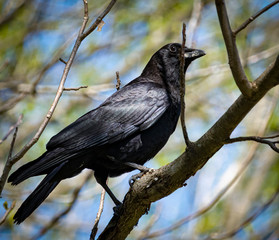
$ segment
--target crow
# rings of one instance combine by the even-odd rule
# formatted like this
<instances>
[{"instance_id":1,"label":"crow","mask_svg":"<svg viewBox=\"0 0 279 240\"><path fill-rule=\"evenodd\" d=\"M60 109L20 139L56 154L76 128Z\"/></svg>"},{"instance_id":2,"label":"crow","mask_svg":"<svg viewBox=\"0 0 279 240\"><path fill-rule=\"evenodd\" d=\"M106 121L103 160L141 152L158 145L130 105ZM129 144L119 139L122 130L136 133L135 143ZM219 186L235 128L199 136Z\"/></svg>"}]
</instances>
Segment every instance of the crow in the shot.
<instances>
[{"instance_id":1,"label":"crow","mask_svg":"<svg viewBox=\"0 0 279 240\"><path fill-rule=\"evenodd\" d=\"M46 152L36 159L24 165L10 175L8 181L15 185L33 176L46 175L36 188L22 204L14 216L14 222L19 225L39 206L63 179L70 178L77 175L85 168L93 170L96 180L106 191L117 207L122 204L110 190L106 183L107 177L115 177L135 169L147 171L143 164L155 156L166 143L176 127L180 112L180 61L181 43L171 43L164 46L155 53L148 62L141 75L110 96L98 107L82 116L50 139L46 146ZM185 47L184 51L185 63L185 72L192 61L204 55L204 51Z\"/></svg>"}]
</instances>

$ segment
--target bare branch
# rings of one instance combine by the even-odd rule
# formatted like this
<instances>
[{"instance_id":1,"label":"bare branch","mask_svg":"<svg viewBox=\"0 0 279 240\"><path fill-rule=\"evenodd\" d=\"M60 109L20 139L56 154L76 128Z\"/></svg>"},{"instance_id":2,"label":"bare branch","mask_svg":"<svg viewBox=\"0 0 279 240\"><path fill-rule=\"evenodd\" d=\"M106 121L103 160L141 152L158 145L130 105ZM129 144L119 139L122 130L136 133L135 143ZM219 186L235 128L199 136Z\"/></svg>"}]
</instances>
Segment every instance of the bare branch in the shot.
<instances>
[{"instance_id":1,"label":"bare branch","mask_svg":"<svg viewBox=\"0 0 279 240\"><path fill-rule=\"evenodd\" d=\"M191 143L188 136L187 129L185 123L185 80L185 76L184 67L185 63L184 50L186 42L186 25L187 24L183 23L182 32L182 40L180 56L180 92L181 110L180 118L181 122L182 130L186 146L189 146Z\"/></svg>"},{"instance_id":2,"label":"bare branch","mask_svg":"<svg viewBox=\"0 0 279 240\"><path fill-rule=\"evenodd\" d=\"M11 11L9 12L5 11L6 9L1 13L0 22L0 27L4 27L2 26L6 25L15 18L22 9L32 1L28 0L22 0L24 1L19 1L18 5ZM7 3L6 5L8 5Z\"/></svg>"},{"instance_id":3,"label":"bare branch","mask_svg":"<svg viewBox=\"0 0 279 240\"><path fill-rule=\"evenodd\" d=\"M235 36L241 31L246 28L249 24L262 14L268 10L275 5L279 3L279 0L276 0L274 1L259 11L255 14L250 17L243 23L234 31L233 32L234 36Z\"/></svg>"},{"instance_id":4,"label":"bare branch","mask_svg":"<svg viewBox=\"0 0 279 240\"><path fill-rule=\"evenodd\" d=\"M240 137L234 138L230 138L225 142L226 144L238 142L247 141L255 141L260 143L269 145L272 149L278 153L279 153L279 148L275 145L278 144L279 144L279 140L275 141L270 141L266 139L271 139L278 138L279 136L279 135L273 135L275 136L264 137L252 136Z\"/></svg>"},{"instance_id":5,"label":"bare branch","mask_svg":"<svg viewBox=\"0 0 279 240\"><path fill-rule=\"evenodd\" d=\"M267 201L260 207L249 217L242 222L238 227L228 232L219 234L213 234L208 238L211 239L227 239L232 237L238 233L238 232L244 228L253 221L270 206L274 200L275 200L279 193L279 186L276 191L271 197L268 201Z\"/></svg>"},{"instance_id":6,"label":"bare branch","mask_svg":"<svg viewBox=\"0 0 279 240\"><path fill-rule=\"evenodd\" d=\"M252 95L253 87L252 83L248 81L242 65L240 59L238 51L235 40L235 37L231 29L231 28L224 0L215 0L216 7L223 36L226 46L228 55L229 63L234 79L239 89L244 96L249 97Z\"/></svg>"},{"instance_id":7,"label":"bare branch","mask_svg":"<svg viewBox=\"0 0 279 240\"><path fill-rule=\"evenodd\" d=\"M201 18L201 14L204 4L201 0L196 0L194 1L193 2L193 8L192 13L190 19L188 23L187 30L187 45L193 47L194 43L193 41L194 37L195 31L197 28L199 24Z\"/></svg>"},{"instance_id":8,"label":"bare branch","mask_svg":"<svg viewBox=\"0 0 279 240\"><path fill-rule=\"evenodd\" d=\"M119 71L117 71L116 74L116 81L117 79L116 89L119 90L121 85L121 79L120 81Z\"/></svg>"},{"instance_id":9,"label":"bare branch","mask_svg":"<svg viewBox=\"0 0 279 240\"><path fill-rule=\"evenodd\" d=\"M0 107L0 114L1 114L9 110L14 107L17 103L21 101L26 95L25 93L20 93L20 94L10 99L4 104Z\"/></svg>"},{"instance_id":10,"label":"bare branch","mask_svg":"<svg viewBox=\"0 0 279 240\"><path fill-rule=\"evenodd\" d=\"M106 8L99 16L95 21L90 27L89 29L82 34L81 39L82 40L86 37L97 28L99 24L103 21L103 19L110 11L116 2L118 0L111 0L111 1Z\"/></svg>"},{"instance_id":11,"label":"bare branch","mask_svg":"<svg viewBox=\"0 0 279 240\"><path fill-rule=\"evenodd\" d=\"M11 205L6 211L4 215L0 220L0 225L2 225L6 220L11 211L14 209L16 202L17 201L13 201Z\"/></svg>"},{"instance_id":12,"label":"bare branch","mask_svg":"<svg viewBox=\"0 0 279 240\"><path fill-rule=\"evenodd\" d=\"M105 193L106 193L104 189L103 188L101 195L100 203L98 212L97 213L97 214L94 225L91 232L90 236L90 240L94 240L98 230L98 226L100 219L101 215L103 211L105 197Z\"/></svg>"},{"instance_id":13,"label":"bare branch","mask_svg":"<svg viewBox=\"0 0 279 240\"><path fill-rule=\"evenodd\" d=\"M84 88L87 88L89 86L79 86L81 87L71 88L65 88L64 86L63 90L66 91L77 91Z\"/></svg>"},{"instance_id":14,"label":"bare branch","mask_svg":"<svg viewBox=\"0 0 279 240\"><path fill-rule=\"evenodd\" d=\"M66 61L61 58L59 58L59 62L60 61L66 65L68 63Z\"/></svg>"},{"instance_id":15,"label":"bare branch","mask_svg":"<svg viewBox=\"0 0 279 240\"><path fill-rule=\"evenodd\" d=\"M10 148L7 160L3 170L3 172L0 179L0 196L1 198L2 191L4 187L6 180L11 169L13 165L12 156L12 154L16 138L17 137L18 127L16 127L14 132L13 137Z\"/></svg>"},{"instance_id":16,"label":"bare branch","mask_svg":"<svg viewBox=\"0 0 279 240\"><path fill-rule=\"evenodd\" d=\"M105 91L109 89L113 89L114 88L113 84L109 83L107 84L103 83L105 84L98 84L90 86L81 86L81 88L85 89L81 92L74 92L75 96L83 96L87 97L87 95L95 95L99 93L101 91ZM36 94L56 94L57 90L57 86L53 85L38 85L36 89ZM18 87L17 91L20 92L30 94L32 93L32 84L19 84ZM64 88L64 93L62 94L72 94L71 91L73 90L79 90L80 86L76 88ZM71 90L69 91L67 91L67 89Z\"/></svg>"},{"instance_id":17,"label":"bare branch","mask_svg":"<svg viewBox=\"0 0 279 240\"><path fill-rule=\"evenodd\" d=\"M22 122L23 117L23 113L22 115L21 113L16 123L10 127L6 135L0 140L0 144L1 144L7 139L14 129L18 127Z\"/></svg>"},{"instance_id":18,"label":"bare branch","mask_svg":"<svg viewBox=\"0 0 279 240\"><path fill-rule=\"evenodd\" d=\"M72 200L68 207L66 208L61 212L55 216L53 218L47 225L43 227L37 235L32 238L33 239L37 239L44 235L47 231L49 231L52 227L58 223L61 218L69 213L73 207L77 200L82 188L90 179L93 175L93 174L91 171L85 178L81 185L74 189L72 196Z\"/></svg>"}]
</instances>

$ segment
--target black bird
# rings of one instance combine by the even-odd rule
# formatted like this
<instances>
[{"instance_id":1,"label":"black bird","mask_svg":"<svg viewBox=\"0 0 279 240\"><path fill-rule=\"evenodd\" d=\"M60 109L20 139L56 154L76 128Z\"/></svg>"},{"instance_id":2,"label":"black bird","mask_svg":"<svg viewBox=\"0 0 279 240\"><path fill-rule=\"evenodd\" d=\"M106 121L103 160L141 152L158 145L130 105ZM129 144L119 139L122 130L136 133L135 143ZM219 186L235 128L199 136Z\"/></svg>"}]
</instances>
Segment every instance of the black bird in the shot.
<instances>
[{"instance_id":1,"label":"black bird","mask_svg":"<svg viewBox=\"0 0 279 240\"><path fill-rule=\"evenodd\" d=\"M140 76L129 83L110 97L98 107L82 116L50 139L46 146L47 151L37 159L26 164L10 175L8 181L15 185L33 176L46 175L37 187L23 203L14 216L15 223L19 224L27 218L47 197L59 183L63 179L70 178L78 174L85 168L92 169L97 182L106 190L116 205L121 204L106 185L107 177L114 177L139 168L147 161L155 156L166 143L176 127L180 112L180 59L181 43L172 43L164 46L153 55ZM202 50L185 48L185 72L191 61L206 54Z\"/></svg>"}]
</instances>

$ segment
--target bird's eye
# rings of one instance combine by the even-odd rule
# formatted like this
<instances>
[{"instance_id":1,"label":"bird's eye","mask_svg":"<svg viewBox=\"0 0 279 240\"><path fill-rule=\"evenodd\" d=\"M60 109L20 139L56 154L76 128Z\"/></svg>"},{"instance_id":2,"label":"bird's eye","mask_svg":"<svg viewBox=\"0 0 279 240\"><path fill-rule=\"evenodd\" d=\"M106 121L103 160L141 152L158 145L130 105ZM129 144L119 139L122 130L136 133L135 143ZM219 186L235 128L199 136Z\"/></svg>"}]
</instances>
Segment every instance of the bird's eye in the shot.
<instances>
[{"instance_id":1,"label":"bird's eye","mask_svg":"<svg viewBox=\"0 0 279 240\"><path fill-rule=\"evenodd\" d=\"M170 46L170 50L172 53L176 53L177 49L174 45L172 45Z\"/></svg>"}]
</instances>

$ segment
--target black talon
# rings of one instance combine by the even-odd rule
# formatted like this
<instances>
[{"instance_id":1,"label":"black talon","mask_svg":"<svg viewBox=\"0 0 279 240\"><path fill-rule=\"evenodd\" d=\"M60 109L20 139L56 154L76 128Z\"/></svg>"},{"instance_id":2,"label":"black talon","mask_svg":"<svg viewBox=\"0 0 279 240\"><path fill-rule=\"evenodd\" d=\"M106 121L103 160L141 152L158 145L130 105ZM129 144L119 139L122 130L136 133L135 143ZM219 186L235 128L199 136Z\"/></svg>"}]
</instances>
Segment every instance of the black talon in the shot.
<instances>
[{"instance_id":1,"label":"black talon","mask_svg":"<svg viewBox=\"0 0 279 240\"><path fill-rule=\"evenodd\" d=\"M114 207L113 206L114 215L118 217L121 215L121 209L123 205L124 204L120 203L119 204Z\"/></svg>"},{"instance_id":2,"label":"black talon","mask_svg":"<svg viewBox=\"0 0 279 240\"><path fill-rule=\"evenodd\" d=\"M131 176L129 180L129 184L131 188L132 187L136 180L141 178L146 172L142 171L144 172L141 172L137 174Z\"/></svg>"}]
</instances>

